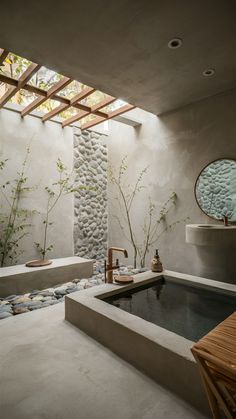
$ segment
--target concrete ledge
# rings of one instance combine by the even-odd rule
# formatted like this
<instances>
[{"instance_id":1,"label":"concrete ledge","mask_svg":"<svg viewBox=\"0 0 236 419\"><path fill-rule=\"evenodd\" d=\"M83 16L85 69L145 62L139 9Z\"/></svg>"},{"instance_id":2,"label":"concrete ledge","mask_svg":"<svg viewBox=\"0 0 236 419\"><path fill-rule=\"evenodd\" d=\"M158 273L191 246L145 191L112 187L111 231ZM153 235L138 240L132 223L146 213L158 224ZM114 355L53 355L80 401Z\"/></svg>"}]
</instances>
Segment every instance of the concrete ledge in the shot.
<instances>
[{"instance_id":1,"label":"concrete ledge","mask_svg":"<svg viewBox=\"0 0 236 419\"><path fill-rule=\"evenodd\" d=\"M76 278L87 278L92 276L93 272L93 261L75 256L73 257L68 257L64 258L52 259L53 263L47 266L34 268L25 267L25 265L17 265L8 267L0 268L0 297L6 297L12 294L22 294L37 289L43 289L62 283L64 283Z\"/></svg>"},{"instance_id":2,"label":"concrete ledge","mask_svg":"<svg viewBox=\"0 0 236 419\"><path fill-rule=\"evenodd\" d=\"M161 384L169 389L204 413L209 413L208 405L196 363L190 351L194 343L176 334L124 311L101 300L109 296L140 285L144 283L155 281L159 275L167 276L171 280L194 284L209 289L212 285L221 292L225 286L224 292L236 295L236 287L202 278L194 277L190 275L184 275L170 271L164 271L161 275L148 272L136 275L134 283L124 287L111 284L106 284L83 291L75 293L65 297L65 318L70 322L101 343Z\"/></svg>"}]
</instances>

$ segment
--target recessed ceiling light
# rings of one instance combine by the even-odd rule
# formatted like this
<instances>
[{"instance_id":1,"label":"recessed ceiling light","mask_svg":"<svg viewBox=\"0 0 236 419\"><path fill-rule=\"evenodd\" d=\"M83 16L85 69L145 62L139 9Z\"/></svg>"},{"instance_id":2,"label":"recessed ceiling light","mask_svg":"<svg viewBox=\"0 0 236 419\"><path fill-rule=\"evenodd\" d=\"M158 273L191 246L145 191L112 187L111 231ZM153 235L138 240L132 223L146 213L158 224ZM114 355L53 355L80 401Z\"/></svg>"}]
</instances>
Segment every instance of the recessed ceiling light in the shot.
<instances>
[{"instance_id":1,"label":"recessed ceiling light","mask_svg":"<svg viewBox=\"0 0 236 419\"><path fill-rule=\"evenodd\" d=\"M168 43L168 47L171 49L176 49L182 46L183 41L181 40L183 39L178 38L175 38L171 39Z\"/></svg>"},{"instance_id":2,"label":"recessed ceiling light","mask_svg":"<svg viewBox=\"0 0 236 419\"><path fill-rule=\"evenodd\" d=\"M202 74L204 75L202 76L208 77L213 76L215 74L215 70L211 68L207 68L209 69L204 70Z\"/></svg>"}]
</instances>

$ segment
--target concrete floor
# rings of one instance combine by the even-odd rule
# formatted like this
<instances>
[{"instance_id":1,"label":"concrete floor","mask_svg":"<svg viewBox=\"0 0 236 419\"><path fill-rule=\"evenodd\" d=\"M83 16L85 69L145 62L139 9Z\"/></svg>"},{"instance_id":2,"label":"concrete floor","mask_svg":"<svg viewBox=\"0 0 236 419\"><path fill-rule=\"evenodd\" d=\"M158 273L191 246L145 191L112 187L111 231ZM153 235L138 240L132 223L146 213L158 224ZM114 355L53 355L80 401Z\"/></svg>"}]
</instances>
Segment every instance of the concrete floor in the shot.
<instances>
[{"instance_id":1,"label":"concrete floor","mask_svg":"<svg viewBox=\"0 0 236 419\"><path fill-rule=\"evenodd\" d=\"M64 303L0 321L0 419L121 419L199 419L204 417L179 399L160 386L64 320Z\"/></svg>"}]
</instances>

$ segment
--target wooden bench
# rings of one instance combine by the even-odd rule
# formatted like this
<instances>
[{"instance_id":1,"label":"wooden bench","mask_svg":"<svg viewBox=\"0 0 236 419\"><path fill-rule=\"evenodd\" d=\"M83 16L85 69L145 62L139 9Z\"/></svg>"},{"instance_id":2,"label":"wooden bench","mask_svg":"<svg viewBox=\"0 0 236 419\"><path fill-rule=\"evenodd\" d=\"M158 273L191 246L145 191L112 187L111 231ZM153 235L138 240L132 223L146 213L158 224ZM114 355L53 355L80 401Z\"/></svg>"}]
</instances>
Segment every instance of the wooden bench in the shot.
<instances>
[{"instance_id":1,"label":"wooden bench","mask_svg":"<svg viewBox=\"0 0 236 419\"><path fill-rule=\"evenodd\" d=\"M222 419L222 413L229 419L236 419L236 312L235 312L204 337L197 342L191 349L194 356L198 364L214 419Z\"/></svg>"}]
</instances>

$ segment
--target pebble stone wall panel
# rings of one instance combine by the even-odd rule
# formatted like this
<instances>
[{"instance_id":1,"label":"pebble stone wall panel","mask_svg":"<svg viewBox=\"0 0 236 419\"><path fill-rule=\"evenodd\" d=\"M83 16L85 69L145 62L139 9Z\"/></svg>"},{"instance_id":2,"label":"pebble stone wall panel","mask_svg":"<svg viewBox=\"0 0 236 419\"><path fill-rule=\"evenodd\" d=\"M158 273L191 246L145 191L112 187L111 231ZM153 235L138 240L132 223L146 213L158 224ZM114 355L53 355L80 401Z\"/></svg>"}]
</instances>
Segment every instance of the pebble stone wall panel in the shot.
<instances>
[{"instance_id":1,"label":"pebble stone wall panel","mask_svg":"<svg viewBox=\"0 0 236 419\"><path fill-rule=\"evenodd\" d=\"M222 219L224 215L228 217L230 221L235 222L236 220L236 161L228 159L220 159L211 163L206 167L203 170L199 176L196 185L196 197L200 207L206 214L216 219Z\"/></svg>"},{"instance_id":2,"label":"pebble stone wall panel","mask_svg":"<svg viewBox=\"0 0 236 419\"><path fill-rule=\"evenodd\" d=\"M108 216L107 203L107 153L106 136L102 134L91 131L84 131L74 128L74 168L76 175L76 183L86 188L80 189L75 193L74 206L74 246L75 254L82 257L97 259L102 259L106 256L108 228L107 223Z\"/></svg>"}]
</instances>

